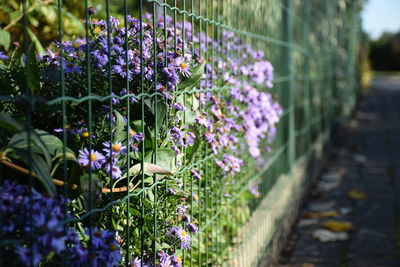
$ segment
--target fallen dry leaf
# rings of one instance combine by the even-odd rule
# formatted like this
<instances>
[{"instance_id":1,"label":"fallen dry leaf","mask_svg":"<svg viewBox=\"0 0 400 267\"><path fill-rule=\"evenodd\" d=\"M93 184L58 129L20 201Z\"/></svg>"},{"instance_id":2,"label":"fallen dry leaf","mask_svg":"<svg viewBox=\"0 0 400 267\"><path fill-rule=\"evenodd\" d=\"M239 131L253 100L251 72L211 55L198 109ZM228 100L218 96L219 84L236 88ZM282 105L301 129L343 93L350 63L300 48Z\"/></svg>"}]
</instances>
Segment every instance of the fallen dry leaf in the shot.
<instances>
[{"instance_id":1,"label":"fallen dry leaf","mask_svg":"<svg viewBox=\"0 0 400 267\"><path fill-rule=\"evenodd\" d=\"M314 238L322 242L328 242L341 241L345 241L349 239L349 236L347 232L340 232L338 233L334 232L324 229L318 229L313 232L313 238Z\"/></svg>"},{"instance_id":2,"label":"fallen dry leaf","mask_svg":"<svg viewBox=\"0 0 400 267\"><path fill-rule=\"evenodd\" d=\"M336 205L336 201L332 200L328 201L320 201L309 204L309 209L313 211L325 211L330 210Z\"/></svg>"},{"instance_id":3,"label":"fallen dry leaf","mask_svg":"<svg viewBox=\"0 0 400 267\"><path fill-rule=\"evenodd\" d=\"M318 223L318 220L316 219L311 218L309 219L303 219L299 220L298 224L296 224L300 227L302 227L314 225Z\"/></svg>"},{"instance_id":4,"label":"fallen dry leaf","mask_svg":"<svg viewBox=\"0 0 400 267\"><path fill-rule=\"evenodd\" d=\"M348 192L348 196L352 199L358 200L362 200L366 198L368 196L358 188L353 188L352 190Z\"/></svg>"},{"instance_id":5,"label":"fallen dry leaf","mask_svg":"<svg viewBox=\"0 0 400 267\"><path fill-rule=\"evenodd\" d=\"M328 220L323 223L323 227L331 231L336 232L342 232L347 231L345 232L352 230L353 228L354 227L352 222L341 221L333 220Z\"/></svg>"},{"instance_id":6,"label":"fallen dry leaf","mask_svg":"<svg viewBox=\"0 0 400 267\"><path fill-rule=\"evenodd\" d=\"M303 215L303 217L308 218L322 218L335 217L341 214L336 210L330 210L328 211L314 211L308 212Z\"/></svg>"}]
</instances>

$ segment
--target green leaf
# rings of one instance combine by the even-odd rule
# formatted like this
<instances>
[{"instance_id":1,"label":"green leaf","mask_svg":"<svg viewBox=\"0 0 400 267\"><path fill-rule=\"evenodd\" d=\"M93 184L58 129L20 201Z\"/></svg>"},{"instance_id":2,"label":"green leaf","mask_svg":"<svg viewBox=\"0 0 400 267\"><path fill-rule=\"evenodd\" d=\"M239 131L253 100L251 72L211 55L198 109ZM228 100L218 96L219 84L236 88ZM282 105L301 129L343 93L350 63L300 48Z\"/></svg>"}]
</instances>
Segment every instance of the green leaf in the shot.
<instances>
[{"instance_id":1,"label":"green leaf","mask_svg":"<svg viewBox=\"0 0 400 267\"><path fill-rule=\"evenodd\" d=\"M164 121L166 117L167 111L166 105L164 101L158 100L155 104L151 99L147 99L146 98L145 103L149 108L150 110L157 120L157 127L156 132L158 133L160 128Z\"/></svg>"},{"instance_id":2,"label":"green leaf","mask_svg":"<svg viewBox=\"0 0 400 267\"><path fill-rule=\"evenodd\" d=\"M10 34L9 32L2 29L0 29L0 45L2 45L6 51L7 50L8 50L10 43Z\"/></svg>"},{"instance_id":3,"label":"green leaf","mask_svg":"<svg viewBox=\"0 0 400 267\"><path fill-rule=\"evenodd\" d=\"M197 151L200 145L201 138L200 140L199 135L199 131L194 127L190 127L190 130L192 133L193 131L196 136L195 141L194 139L194 143L192 146L188 146L186 149L186 155L187 155L186 159L189 163L193 158L193 157Z\"/></svg>"},{"instance_id":4,"label":"green leaf","mask_svg":"<svg viewBox=\"0 0 400 267\"><path fill-rule=\"evenodd\" d=\"M116 126L114 140L116 142L121 142L125 141L127 137L126 126L127 123L125 121L123 117L119 112L115 110L114 112L116 116Z\"/></svg>"},{"instance_id":5,"label":"green leaf","mask_svg":"<svg viewBox=\"0 0 400 267\"><path fill-rule=\"evenodd\" d=\"M12 132L17 132L22 131L25 127L25 125L21 122L11 117L8 113L0 112L0 127Z\"/></svg>"},{"instance_id":6,"label":"green leaf","mask_svg":"<svg viewBox=\"0 0 400 267\"><path fill-rule=\"evenodd\" d=\"M51 177L49 165L46 162L40 155L34 153L30 153L31 154L29 157L29 152L27 150L23 149L14 149L15 153L20 156L22 160L26 163L26 165L30 166L32 171L37 175L37 177L41 182L50 196L55 196L56 194L56 189Z\"/></svg>"},{"instance_id":7,"label":"green leaf","mask_svg":"<svg viewBox=\"0 0 400 267\"><path fill-rule=\"evenodd\" d=\"M160 174L172 176L173 174L168 170L157 165L145 162L144 165L144 173L147 175ZM128 174L129 172L129 176L136 176L141 173L141 163L138 163L130 168Z\"/></svg>"},{"instance_id":8,"label":"green leaf","mask_svg":"<svg viewBox=\"0 0 400 267\"><path fill-rule=\"evenodd\" d=\"M178 85L177 89L180 90L190 90L199 84L200 81L204 73L204 70L205 62L203 62L192 69L191 70L191 76L188 78L183 79L182 82Z\"/></svg>"},{"instance_id":9,"label":"green leaf","mask_svg":"<svg viewBox=\"0 0 400 267\"><path fill-rule=\"evenodd\" d=\"M166 148L162 148L157 150L157 165L165 169L170 170L173 172L176 170L175 159L175 153L172 149ZM144 160L146 162L152 162L152 160L154 156L154 150L153 152L146 156Z\"/></svg>"},{"instance_id":10,"label":"green leaf","mask_svg":"<svg viewBox=\"0 0 400 267\"><path fill-rule=\"evenodd\" d=\"M42 54L45 52L45 51L42 45L36 35L28 28L27 31L28 29L28 34L30 38L31 39L33 44L35 45L36 51Z\"/></svg>"},{"instance_id":11,"label":"green leaf","mask_svg":"<svg viewBox=\"0 0 400 267\"><path fill-rule=\"evenodd\" d=\"M89 175L90 174L86 173L80 176L80 185L85 202L84 201L85 207L88 210L90 206L94 207L95 206L100 203L101 194L102 186L103 188L103 183L96 174L91 173L91 179L89 179ZM90 197L91 199L92 205L89 204Z\"/></svg>"},{"instance_id":12,"label":"green leaf","mask_svg":"<svg viewBox=\"0 0 400 267\"><path fill-rule=\"evenodd\" d=\"M185 106L184 117L185 115L185 122L186 124L190 124L195 122L196 114L193 110L197 105L198 108L198 101L195 97L191 96L186 97L186 99L185 99L183 94L182 94L177 97L177 101Z\"/></svg>"},{"instance_id":13,"label":"green leaf","mask_svg":"<svg viewBox=\"0 0 400 267\"><path fill-rule=\"evenodd\" d=\"M51 164L51 159L49 151L46 145L40 137L39 138L38 131L40 130L26 131L28 130L23 130L12 137L8 145L10 147L14 149L19 149L28 150L29 146L33 153L41 154L44 158L46 161L49 168L50 168Z\"/></svg>"},{"instance_id":14,"label":"green leaf","mask_svg":"<svg viewBox=\"0 0 400 267\"><path fill-rule=\"evenodd\" d=\"M28 82L29 89L32 91L38 91L40 88L40 83L39 68L36 59L36 54L33 42L29 47L28 54L28 66L27 70Z\"/></svg>"},{"instance_id":15,"label":"green leaf","mask_svg":"<svg viewBox=\"0 0 400 267\"><path fill-rule=\"evenodd\" d=\"M45 131L41 130L35 130L35 132L39 137L45 145L50 154L56 156L63 153L63 149L64 145L62 141L57 137ZM73 154L66 157L71 157L75 158L74 152L70 149L66 147L66 154Z\"/></svg>"}]
</instances>

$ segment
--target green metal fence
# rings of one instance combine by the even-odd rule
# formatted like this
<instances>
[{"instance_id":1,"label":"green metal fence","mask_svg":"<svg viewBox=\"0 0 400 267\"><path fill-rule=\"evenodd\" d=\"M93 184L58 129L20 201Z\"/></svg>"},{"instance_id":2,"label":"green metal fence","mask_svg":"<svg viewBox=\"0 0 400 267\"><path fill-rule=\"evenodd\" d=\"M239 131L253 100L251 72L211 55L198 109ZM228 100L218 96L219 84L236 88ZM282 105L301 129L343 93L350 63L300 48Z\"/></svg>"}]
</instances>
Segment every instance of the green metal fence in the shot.
<instances>
[{"instance_id":1,"label":"green metal fence","mask_svg":"<svg viewBox=\"0 0 400 267\"><path fill-rule=\"evenodd\" d=\"M71 228L78 233L89 256L87 261L76 266L95 266L99 229L118 233L116 239L121 250L120 264L124 266L147 266L166 264L159 252L180 257L169 261L172 266L254 266L265 256L263 252L270 244L276 228L284 219L285 205L269 210L265 206L283 202L281 197L294 198L300 193L289 185L296 175L294 167L311 157L316 143L326 144L333 126L348 116L354 107L357 93L357 49L360 30L359 12L361 3L355 0L328 1L310 0L211 0L85 1L74 7L59 0L54 4L50 1L16 1L20 18L1 32L9 31L12 40L19 40L20 44L14 53L9 49L8 56L21 63L16 68L10 63L1 64L0 110L2 114L0 173L2 183L15 180L42 193L62 195L72 201L63 204L61 220L59 232L67 233ZM274 67L273 89L257 86L258 90L270 93L283 107L274 142L261 141L261 145L271 147L268 151L262 150L259 158L253 159L246 150L237 148L244 162L236 175L224 174L215 163L222 155L213 153L212 147L197 138L207 132L201 128L198 114L211 113L211 99L225 108L224 104L233 101L229 93L233 86L223 82L224 64L232 58L240 58L246 54L244 48L230 50L225 47L229 44L250 44L254 51L261 50ZM70 264L72 243L63 240L61 252L38 252L34 242L42 233L35 230L38 214L34 206L36 195L29 190L25 210L26 232L9 230L8 201L3 184L0 266L38 265L33 254L41 255L42 266L56 266ZM190 51L190 77L182 76L170 94L173 100L182 104L186 110L173 113L171 106L166 107L163 101L168 98L157 85L164 83L169 52L184 55ZM35 16L44 10L52 13L57 24L57 68L43 67L43 60L52 61L51 56L37 58L45 39L34 28L43 26ZM175 153L168 145L172 125L178 125L185 134L183 140L187 142L190 130L197 136L193 145L177 146L181 153ZM167 231L173 226L184 229L192 222L189 247L181 248L183 241ZM87 166L100 159L92 150L101 151L102 141L108 141L103 150L107 150L102 167L81 167L85 152L77 153L87 147ZM83 20L81 42L66 29L74 15ZM113 169L114 145L119 142L126 146L119 172ZM87 40L101 40L90 45L103 45L105 53L95 56ZM120 19L119 41L111 34L115 23L110 16ZM110 61L116 51L114 44L121 41L121 62ZM132 48L139 63L135 65L129 56L128 38L132 38ZM136 34L128 37L128 25L137 25ZM20 261L21 252L16 252L18 247L26 250L25 261ZM106 20L102 26L92 19L97 16ZM74 51L82 55L82 59L71 59ZM201 102L202 96L208 96L208 102ZM244 144L248 141L242 136L239 142ZM5 11L13 8L2 3ZM233 39L223 39L232 32ZM184 205L184 212L175 210ZM128 15L138 18L134 23ZM70 44L64 41L76 40ZM92 39L102 35L102 39Z\"/></svg>"}]
</instances>

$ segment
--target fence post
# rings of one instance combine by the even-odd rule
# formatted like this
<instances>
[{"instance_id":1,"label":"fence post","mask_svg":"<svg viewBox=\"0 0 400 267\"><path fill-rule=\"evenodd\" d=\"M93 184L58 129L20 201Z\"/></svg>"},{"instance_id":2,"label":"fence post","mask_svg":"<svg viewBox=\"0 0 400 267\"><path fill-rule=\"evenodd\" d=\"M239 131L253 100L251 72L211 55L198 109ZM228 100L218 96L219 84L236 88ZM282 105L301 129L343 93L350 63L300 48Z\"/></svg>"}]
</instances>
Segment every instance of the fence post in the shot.
<instances>
[{"instance_id":1,"label":"fence post","mask_svg":"<svg viewBox=\"0 0 400 267\"><path fill-rule=\"evenodd\" d=\"M283 48L283 62L282 75L287 75L289 79L288 79L286 91L287 93L284 94L285 109L289 110L288 115L288 121L287 126L288 130L287 155L287 167L290 168L293 164L295 160L296 156L295 145L295 104L294 106L295 83L292 45L293 47L293 15L292 4L293 0L284 0L283 15L283 40L287 43Z\"/></svg>"}]
</instances>

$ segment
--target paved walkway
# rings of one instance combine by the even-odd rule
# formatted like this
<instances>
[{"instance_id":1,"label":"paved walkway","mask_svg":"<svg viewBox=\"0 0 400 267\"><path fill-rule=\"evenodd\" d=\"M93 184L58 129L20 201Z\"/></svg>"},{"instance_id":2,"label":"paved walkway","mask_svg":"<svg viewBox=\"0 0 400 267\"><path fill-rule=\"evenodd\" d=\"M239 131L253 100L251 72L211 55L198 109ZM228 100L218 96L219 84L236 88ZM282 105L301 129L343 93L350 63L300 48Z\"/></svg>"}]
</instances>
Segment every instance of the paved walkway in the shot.
<instances>
[{"instance_id":1,"label":"paved walkway","mask_svg":"<svg viewBox=\"0 0 400 267\"><path fill-rule=\"evenodd\" d=\"M400 266L400 109L400 78L376 77L369 94L360 101L359 107L354 117L336 138L336 143L326 166L323 171L317 187L313 189L310 196L301 210L298 222L294 227L282 253L280 266L325 267L338 266L359 267ZM323 223L328 220L344 221L353 223L353 229L348 232L348 240L344 241L322 242L314 238L317 229L326 229ZM348 196L353 189L353 197Z\"/></svg>"}]
</instances>

